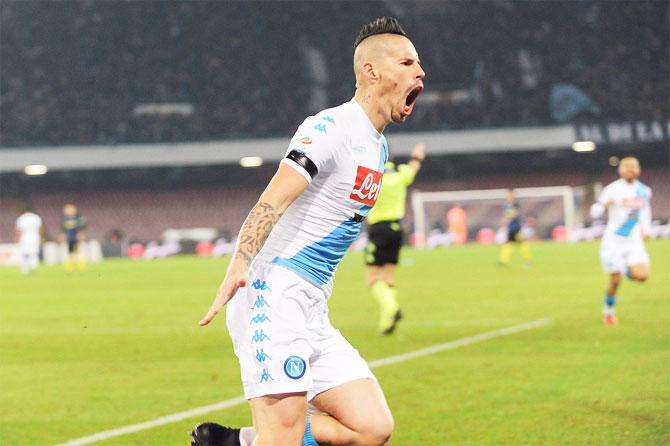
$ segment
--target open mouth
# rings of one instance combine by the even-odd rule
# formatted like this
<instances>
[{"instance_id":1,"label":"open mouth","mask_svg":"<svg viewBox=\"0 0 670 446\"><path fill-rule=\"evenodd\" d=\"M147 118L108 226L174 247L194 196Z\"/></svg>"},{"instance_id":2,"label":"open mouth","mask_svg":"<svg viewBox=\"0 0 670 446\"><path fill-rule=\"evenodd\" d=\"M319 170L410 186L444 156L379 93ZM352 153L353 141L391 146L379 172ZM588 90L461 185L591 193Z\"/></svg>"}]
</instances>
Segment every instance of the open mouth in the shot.
<instances>
[{"instance_id":1,"label":"open mouth","mask_svg":"<svg viewBox=\"0 0 670 446\"><path fill-rule=\"evenodd\" d=\"M407 115L411 114L416 101L419 96L423 90L423 86L419 85L410 91L405 100L405 105L403 109L403 114Z\"/></svg>"}]
</instances>

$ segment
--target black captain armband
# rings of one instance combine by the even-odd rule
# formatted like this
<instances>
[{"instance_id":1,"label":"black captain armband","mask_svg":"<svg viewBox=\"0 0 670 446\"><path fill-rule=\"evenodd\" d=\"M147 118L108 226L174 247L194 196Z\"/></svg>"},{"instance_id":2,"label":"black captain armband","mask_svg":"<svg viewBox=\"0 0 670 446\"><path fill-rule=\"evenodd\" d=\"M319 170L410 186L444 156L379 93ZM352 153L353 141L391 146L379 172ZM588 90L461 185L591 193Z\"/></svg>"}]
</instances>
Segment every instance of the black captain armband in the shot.
<instances>
[{"instance_id":1,"label":"black captain armband","mask_svg":"<svg viewBox=\"0 0 670 446\"><path fill-rule=\"evenodd\" d=\"M303 153L297 150L291 150L286 157L299 165L306 170L312 179L318 174L318 170L315 164Z\"/></svg>"}]
</instances>

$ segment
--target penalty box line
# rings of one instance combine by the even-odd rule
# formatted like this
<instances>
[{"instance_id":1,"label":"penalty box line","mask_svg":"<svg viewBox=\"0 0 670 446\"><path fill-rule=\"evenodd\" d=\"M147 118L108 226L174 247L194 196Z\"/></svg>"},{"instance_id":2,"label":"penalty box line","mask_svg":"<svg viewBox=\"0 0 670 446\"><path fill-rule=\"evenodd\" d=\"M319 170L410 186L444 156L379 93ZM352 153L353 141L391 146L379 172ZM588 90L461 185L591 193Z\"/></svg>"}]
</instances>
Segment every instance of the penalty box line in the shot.
<instances>
[{"instance_id":1,"label":"penalty box line","mask_svg":"<svg viewBox=\"0 0 670 446\"><path fill-rule=\"evenodd\" d=\"M55 446L83 446L113 438L177 422L197 416L238 406L246 402L245 397L241 396L221 402L162 417L145 422L105 431L89 436L76 439L61 443ZM376 368L400 363L441 352L451 350L492 339L542 327L551 323L551 319L541 319L501 329L467 337L421 349L368 362L369 368Z\"/></svg>"}]
</instances>

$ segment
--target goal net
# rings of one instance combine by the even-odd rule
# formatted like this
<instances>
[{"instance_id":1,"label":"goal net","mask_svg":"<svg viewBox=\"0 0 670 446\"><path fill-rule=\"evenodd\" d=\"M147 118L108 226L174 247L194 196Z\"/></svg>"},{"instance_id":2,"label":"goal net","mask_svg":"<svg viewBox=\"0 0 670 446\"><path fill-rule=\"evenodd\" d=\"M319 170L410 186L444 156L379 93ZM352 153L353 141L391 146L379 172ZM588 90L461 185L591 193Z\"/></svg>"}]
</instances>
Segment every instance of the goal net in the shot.
<instances>
[{"instance_id":1,"label":"goal net","mask_svg":"<svg viewBox=\"0 0 670 446\"><path fill-rule=\"evenodd\" d=\"M420 247L446 245L461 241L450 229L447 214L452 208L459 207L465 212L468 241L476 240L485 233L489 235L488 242L499 241L503 231L499 231L504 212L507 189L489 189L483 190L444 191L430 192L415 191L411 198L414 222L414 245ZM527 238L570 240L571 232L580 221L578 210L582 207L585 193L584 187L555 186L553 187L535 187L514 189L516 199L519 204L522 221L522 231ZM499 230L498 240L495 236ZM495 235L491 241L490 234Z\"/></svg>"}]
</instances>

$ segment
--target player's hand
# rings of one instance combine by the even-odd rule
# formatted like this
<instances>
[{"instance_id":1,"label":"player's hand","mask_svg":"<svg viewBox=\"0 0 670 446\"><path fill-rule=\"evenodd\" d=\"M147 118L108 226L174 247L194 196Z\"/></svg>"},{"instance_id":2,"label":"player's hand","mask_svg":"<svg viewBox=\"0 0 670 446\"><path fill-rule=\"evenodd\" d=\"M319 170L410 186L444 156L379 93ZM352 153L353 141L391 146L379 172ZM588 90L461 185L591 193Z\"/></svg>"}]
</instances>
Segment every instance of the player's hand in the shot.
<instances>
[{"instance_id":1,"label":"player's hand","mask_svg":"<svg viewBox=\"0 0 670 446\"><path fill-rule=\"evenodd\" d=\"M207 313L199 323L200 326L206 326L213 320L223 307L235 294L239 288L246 286L248 279L248 270L243 260L238 260L232 262L219 288L212 304Z\"/></svg>"},{"instance_id":2,"label":"player's hand","mask_svg":"<svg viewBox=\"0 0 670 446\"><path fill-rule=\"evenodd\" d=\"M412 150L411 154L412 158L422 162L425 158L425 144L421 142L421 143L416 144Z\"/></svg>"}]
</instances>

